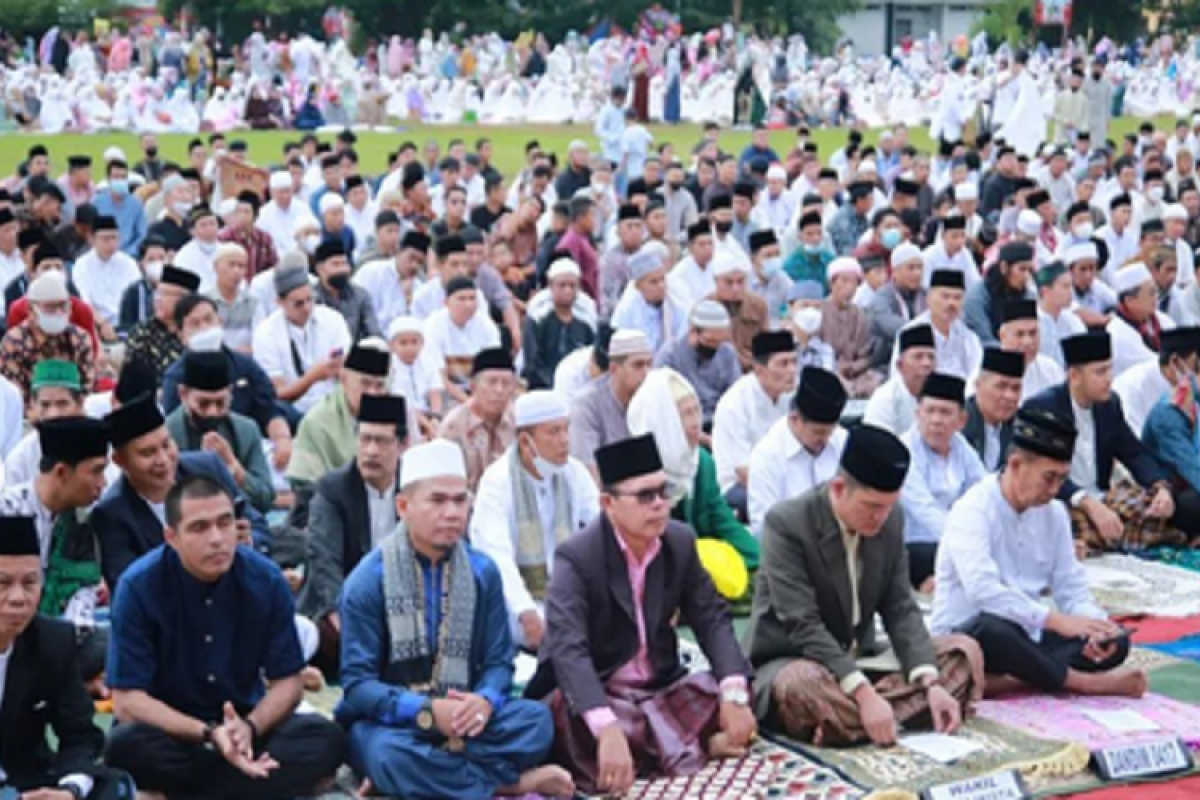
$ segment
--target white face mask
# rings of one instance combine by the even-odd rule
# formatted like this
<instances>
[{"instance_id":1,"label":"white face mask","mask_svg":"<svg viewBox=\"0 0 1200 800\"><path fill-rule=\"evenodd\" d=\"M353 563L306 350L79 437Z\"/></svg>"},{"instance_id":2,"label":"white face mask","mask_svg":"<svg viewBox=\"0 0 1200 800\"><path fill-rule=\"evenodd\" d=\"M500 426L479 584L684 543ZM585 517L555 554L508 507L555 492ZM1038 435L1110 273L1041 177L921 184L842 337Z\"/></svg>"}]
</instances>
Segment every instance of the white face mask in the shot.
<instances>
[{"instance_id":1,"label":"white face mask","mask_svg":"<svg viewBox=\"0 0 1200 800\"><path fill-rule=\"evenodd\" d=\"M762 271L765 277L770 279L777 275L782 271L783 261L781 257L776 256L765 260L762 265Z\"/></svg>"},{"instance_id":2,"label":"white face mask","mask_svg":"<svg viewBox=\"0 0 1200 800\"><path fill-rule=\"evenodd\" d=\"M793 316L793 322L805 333L811 335L819 329L822 319L822 312L819 308L808 307L797 311Z\"/></svg>"},{"instance_id":3,"label":"white face mask","mask_svg":"<svg viewBox=\"0 0 1200 800\"><path fill-rule=\"evenodd\" d=\"M557 476L565 473L569 462L561 464L555 464L545 459L538 454L536 447L530 438L530 446L533 452L533 460L535 469L542 479L549 480Z\"/></svg>"},{"instance_id":4,"label":"white face mask","mask_svg":"<svg viewBox=\"0 0 1200 800\"><path fill-rule=\"evenodd\" d=\"M1155 185L1147 190L1147 197L1153 202L1160 202L1164 196L1164 187Z\"/></svg>"},{"instance_id":5,"label":"white face mask","mask_svg":"<svg viewBox=\"0 0 1200 800\"><path fill-rule=\"evenodd\" d=\"M220 350L223 345L224 330L222 326L218 325L192 335L188 348L195 352L215 352Z\"/></svg>"},{"instance_id":6,"label":"white face mask","mask_svg":"<svg viewBox=\"0 0 1200 800\"><path fill-rule=\"evenodd\" d=\"M1082 239L1087 239L1091 237L1094 231L1094 227L1092 223L1088 222L1084 222L1074 227L1073 232L1076 237Z\"/></svg>"},{"instance_id":7,"label":"white face mask","mask_svg":"<svg viewBox=\"0 0 1200 800\"><path fill-rule=\"evenodd\" d=\"M63 333L69 325L69 313L48 313L38 310L37 313L37 318L39 326L45 334L53 336Z\"/></svg>"},{"instance_id":8,"label":"white face mask","mask_svg":"<svg viewBox=\"0 0 1200 800\"><path fill-rule=\"evenodd\" d=\"M321 241L321 237L315 233L304 238L304 248L310 255L314 254Z\"/></svg>"},{"instance_id":9,"label":"white face mask","mask_svg":"<svg viewBox=\"0 0 1200 800\"><path fill-rule=\"evenodd\" d=\"M192 208L192 203L188 201L179 201L171 204L172 210L180 217L186 217Z\"/></svg>"},{"instance_id":10,"label":"white face mask","mask_svg":"<svg viewBox=\"0 0 1200 800\"><path fill-rule=\"evenodd\" d=\"M144 269L144 273L147 280L151 285L157 286L161 278L164 266L163 262L157 261L152 261L145 264Z\"/></svg>"},{"instance_id":11,"label":"white face mask","mask_svg":"<svg viewBox=\"0 0 1200 800\"><path fill-rule=\"evenodd\" d=\"M206 256L212 256L217 248L217 242L205 242L199 239L195 239L198 249Z\"/></svg>"}]
</instances>

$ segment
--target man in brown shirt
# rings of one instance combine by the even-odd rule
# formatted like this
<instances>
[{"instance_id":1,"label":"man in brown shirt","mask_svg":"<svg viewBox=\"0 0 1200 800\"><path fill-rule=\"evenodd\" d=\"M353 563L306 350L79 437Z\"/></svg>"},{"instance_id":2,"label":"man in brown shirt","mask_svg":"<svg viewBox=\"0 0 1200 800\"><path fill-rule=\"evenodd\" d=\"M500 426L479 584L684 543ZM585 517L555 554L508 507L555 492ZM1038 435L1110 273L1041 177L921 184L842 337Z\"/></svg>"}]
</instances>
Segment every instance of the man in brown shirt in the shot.
<instances>
[{"instance_id":1,"label":"man in brown shirt","mask_svg":"<svg viewBox=\"0 0 1200 800\"><path fill-rule=\"evenodd\" d=\"M517 390L517 378L511 357L505 348L482 349L473 359L471 376L472 388L469 402L457 407L446 416L438 431L438 436L458 444L465 454L468 488L474 492L482 475L490 464L499 458L515 440L516 431L512 405Z\"/></svg>"},{"instance_id":2,"label":"man in brown shirt","mask_svg":"<svg viewBox=\"0 0 1200 800\"><path fill-rule=\"evenodd\" d=\"M713 272L716 289L708 298L721 303L729 313L731 320L731 337L743 371L750 371L754 363L751 344L755 336L769 330L769 314L765 301L757 295L747 291L747 283L750 267L744 256L721 251L714 257Z\"/></svg>"}]
</instances>

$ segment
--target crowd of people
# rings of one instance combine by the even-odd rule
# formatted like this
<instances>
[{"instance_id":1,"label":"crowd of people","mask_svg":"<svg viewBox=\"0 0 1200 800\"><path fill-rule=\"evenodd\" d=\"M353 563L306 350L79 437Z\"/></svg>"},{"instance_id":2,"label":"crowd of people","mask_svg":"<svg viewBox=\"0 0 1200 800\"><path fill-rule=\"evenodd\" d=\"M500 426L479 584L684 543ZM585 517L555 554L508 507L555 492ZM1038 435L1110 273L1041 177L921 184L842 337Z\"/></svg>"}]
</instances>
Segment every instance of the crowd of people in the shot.
<instances>
[{"instance_id":1,"label":"crowd of people","mask_svg":"<svg viewBox=\"0 0 1200 800\"><path fill-rule=\"evenodd\" d=\"M1080 559L1107 550L1193 542L1199 533L1200 196L1195 169L1200 117L1110 140L1107 115L1062 127L1062 139L1018 151L1001 126L966 138L950 103L939 114L936 152L918 152L899 123L868 145L857 130L826 154L801 124L779 152L761 125L742 153L724 151L721 126L710 123L689 154L661 145L633 162L614 143L646 135L617 87L597 127L598 149L579 139L560 155L529 141L517 174L500 173L491 141L401 142L383 175L362 174L352 132L289 142L262 195L213 170L218 156L265 164L275 157L217 133L191 142L186 163L165 162L151 134L133 159L114 147L96 164L51 139L34 145L0 192L0 275L6 331L0 341L0 655L4 717L26 721L0 731L3 781L42 797L116 798L133 783L144 796L292 797L321 790L346 762L371 792L414 798L626 791L636 778L693 773L709 760L745 755L761 727L827 746L894 743L901 725L955 731L975 699L1013 689L1139 697L1147 678L1126 664L1130 639L1091 598ZM300 709L302 693L330 681L344 691L333 720ZM878 614L902 669L881 673L856 661L875 652ZM682 667L678 624L691 629L710 669ZM107 739L93 723L93 699L111 704L117 723ZM518 651L536 656L537 669L513 692ZM1077 57L1071 74L1103 74L1103 62ZM1019 93L1029 79L1022 51L1012 56ZM933 595L928 625L913 592ZM47 723L57 735L56 755L42 745ZM750 614L740 642L730 614Z\"/></svg>"},{"instance_id":2,"label":"crowd of people","mask_svg":"<svg viewBox=\"0 0 1200 800\"><path fill-rule=\"evenodd\" d=\"M845 40L828 56L813 54L801 35L771 38L737 30L732 24L684 36L676 24L642 25L630 34L615 28L588 36L572 33L553 44L540 34L506 40L499 35L425 34L418 39L368 39L360 52L347 45L351 22L338 17L322 38L268 34L260 27L236 46L202 28L191 33L144 24L125 30L118 26L97 34L55 28L22 47L0 32L0 131L186 133L259 129L338 130L345 128L389 130L408 121L435 124L590 124L604 111L612 88L626 89L631 113L641 122L793 125L927 125L949 94L971 119L1007 121L1016 101L1014 51L1005 43L993 50L985 34L958 38L948 47L934 36L903 38L890 53L863 52ZM1071 40L1061 51L1039 46L1027 63L1028 84L1022 87L1022 137L1010 143L1039 142L1047 121L1057 121L1074 110L1072 59L1094 55L1106 85L1105 112L1149 118L1200 105L1200 39L1165 36L1121 45L1105 37L1089 51L1083 40ZM956 79L949 55L963 59L969 68ZM1086 89L1099 114L1099 102L1090 79ZM655 4L646 15L669 15Z\"/></svg>"}]
</instances>

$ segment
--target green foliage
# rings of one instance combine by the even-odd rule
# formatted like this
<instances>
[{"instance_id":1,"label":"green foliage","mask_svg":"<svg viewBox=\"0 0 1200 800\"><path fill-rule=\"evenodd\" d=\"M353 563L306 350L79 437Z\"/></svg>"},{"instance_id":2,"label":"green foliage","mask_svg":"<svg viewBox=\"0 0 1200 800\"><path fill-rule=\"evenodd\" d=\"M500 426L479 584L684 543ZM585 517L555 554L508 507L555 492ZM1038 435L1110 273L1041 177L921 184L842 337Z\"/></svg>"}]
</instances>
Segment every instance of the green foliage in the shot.
<instances>
[{"instance_id":1,"label":"green foliage","mask_svg":"<svg viewBox=\"0 0 1200 800\"><path fill-rule=\"evenodd\" d=\"M983 31L993 45L1004 41L1015 46L1026 39L1026 32L1032 28L1033 16L1033 0L996 0L986 6L984 13L971 29L972 36Z\"/></svg>"},{"instance_id":2,"label":"green foliage","mask_svg":"<svg viewBox=\"0 0 1200 800\"><path fill-rule=\"evenodd\" d=\"M30 34L37 42L45 32L55 25L69 31L80 29L92 32L92 19L101 18L112 18L116 8L115 0L0 0L0 27L9 31L20 40Z\"/></svg>"}]
</instances>

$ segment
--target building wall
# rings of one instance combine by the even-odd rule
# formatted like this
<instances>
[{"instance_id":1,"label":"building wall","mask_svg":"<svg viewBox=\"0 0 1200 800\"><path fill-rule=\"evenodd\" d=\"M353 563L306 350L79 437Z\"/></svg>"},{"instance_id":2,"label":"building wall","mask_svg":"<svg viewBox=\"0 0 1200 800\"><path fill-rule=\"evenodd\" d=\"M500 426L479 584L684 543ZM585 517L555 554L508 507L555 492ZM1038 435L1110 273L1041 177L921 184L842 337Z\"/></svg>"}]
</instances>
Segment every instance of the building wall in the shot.
<instances>
[{"instance_id":1,"label":"building wall","mask_svg":"<svg viewBox=\"0 0 1200 800\"><path fill-rule=\"evenodd\" d=\"M935 2L872 2L868 0L857 13L842 17L838 22L844 36L852 40L859 55L875 55L889 52L892 45L908 35L916 39L925 38L931 30L936 31L940 41L946 42L960 35L970 35L971 27L982 12L986 0L959 0L955 3ZM889 18L891 36L889 41Z\"/></svg>"}]
</instances>

